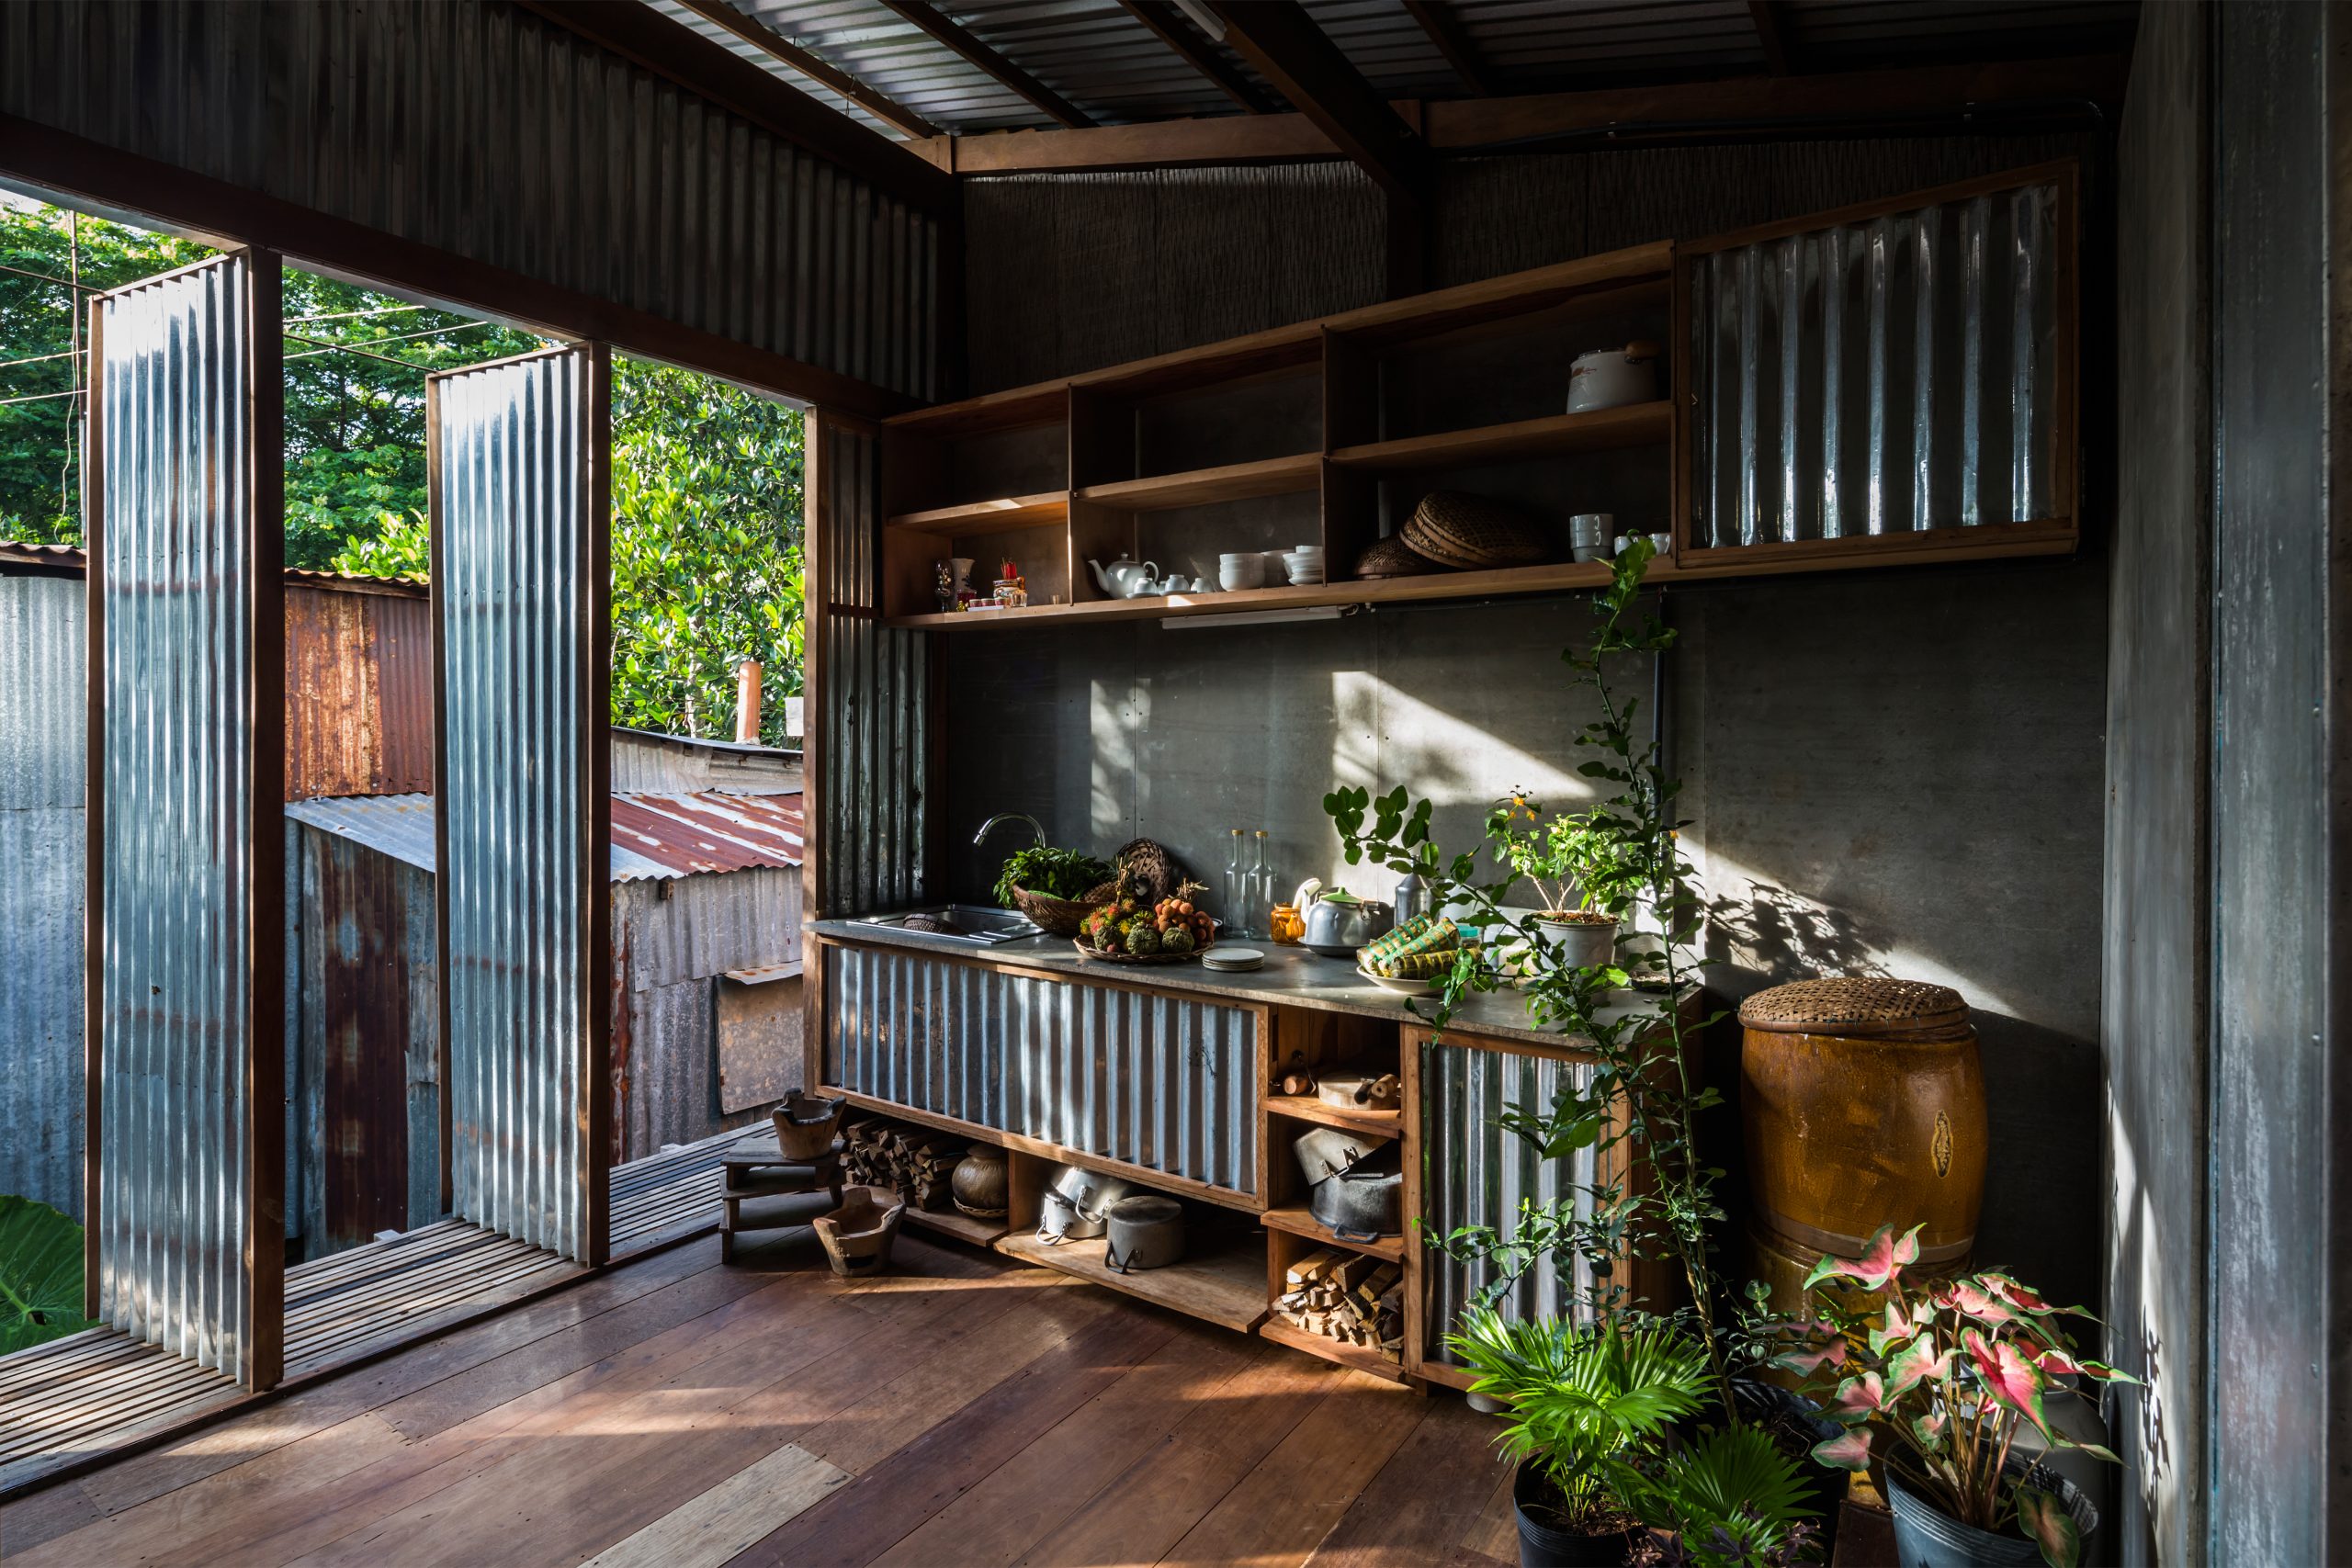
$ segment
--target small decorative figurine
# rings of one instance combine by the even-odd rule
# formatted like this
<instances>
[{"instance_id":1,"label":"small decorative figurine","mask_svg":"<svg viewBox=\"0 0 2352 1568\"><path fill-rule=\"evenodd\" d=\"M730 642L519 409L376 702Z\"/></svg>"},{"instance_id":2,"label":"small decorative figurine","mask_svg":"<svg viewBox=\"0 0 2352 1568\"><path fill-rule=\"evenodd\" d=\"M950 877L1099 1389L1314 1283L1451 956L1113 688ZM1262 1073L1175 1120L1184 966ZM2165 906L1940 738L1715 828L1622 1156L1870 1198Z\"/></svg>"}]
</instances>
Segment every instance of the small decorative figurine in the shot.
<instances>
[{"instance_id":1,"label":"small decorative figurine","mask_svg":"<svg viewBox=\"0 0 2352 1568\"><path fill-rule=\"evenodd\" d=\"M943 560L935 563L935 597L941 613L951 613L957 607L952 570L949 562Z\"/></svg>"}]
</instances>

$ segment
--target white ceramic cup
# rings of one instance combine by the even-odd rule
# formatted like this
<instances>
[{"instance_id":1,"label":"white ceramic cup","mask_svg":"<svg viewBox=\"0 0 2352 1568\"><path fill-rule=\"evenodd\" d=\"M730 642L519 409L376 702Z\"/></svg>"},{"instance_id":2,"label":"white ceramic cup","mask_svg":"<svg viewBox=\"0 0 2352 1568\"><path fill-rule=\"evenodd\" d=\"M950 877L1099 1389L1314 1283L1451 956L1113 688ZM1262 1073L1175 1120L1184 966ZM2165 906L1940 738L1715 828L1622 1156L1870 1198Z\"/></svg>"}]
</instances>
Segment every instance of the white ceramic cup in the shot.
<instances>
[{"instance_id":1,"label":"white ceramic cup","mask_svg":"<svg viewBox=\"0 0 2352 1568\"><path fill-rule=\"evenodd\" d=\"M1220 563L1219 581L1223 588L1228 591L1239 591L1261 587L1264 581L1264 564L1261 557L1251 556L1238 559L1227 558Z\"/></svg>"}]
</instances>

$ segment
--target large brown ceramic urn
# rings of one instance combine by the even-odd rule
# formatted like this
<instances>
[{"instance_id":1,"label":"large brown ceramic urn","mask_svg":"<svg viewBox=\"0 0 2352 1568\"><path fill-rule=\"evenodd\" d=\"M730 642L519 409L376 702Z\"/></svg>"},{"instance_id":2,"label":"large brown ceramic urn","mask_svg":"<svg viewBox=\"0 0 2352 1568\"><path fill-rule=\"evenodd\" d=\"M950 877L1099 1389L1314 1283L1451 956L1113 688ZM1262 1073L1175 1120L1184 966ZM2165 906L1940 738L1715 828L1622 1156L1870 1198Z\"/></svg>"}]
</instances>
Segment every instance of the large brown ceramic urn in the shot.
<instances>
[{"instance_id":1,"label":"large brown ceramic urn","mask_svg":"<svg viewBox=\"0 0 2352 1568\"><path fill-rule=\"evenodd\" d=\"M1823 1253L1854 1257L1879 1224L1919 1225L1922 1272L1950 1273L1964 1266L1973 1247L1986 1164L1986 1109L1977 1043L1962 998L1949 987L1919 982L1877 979L1826 979L1784 985L1751 996L1739 1011L1744 1035L1741 1107L1753 1207L1750 1228L1758 1277L1772 1286L1776 1303L1792 1309L1802 1274Z\"/></svg>"}]
</instances>

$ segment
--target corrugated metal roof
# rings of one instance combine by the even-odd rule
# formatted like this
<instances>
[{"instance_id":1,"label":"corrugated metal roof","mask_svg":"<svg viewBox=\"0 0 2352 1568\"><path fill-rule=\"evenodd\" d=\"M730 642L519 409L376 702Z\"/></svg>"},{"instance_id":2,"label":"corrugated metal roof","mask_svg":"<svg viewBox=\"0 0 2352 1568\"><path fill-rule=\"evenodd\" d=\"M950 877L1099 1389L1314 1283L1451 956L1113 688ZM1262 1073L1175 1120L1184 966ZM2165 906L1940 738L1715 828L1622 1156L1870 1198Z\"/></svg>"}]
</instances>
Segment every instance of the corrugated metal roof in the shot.
<instances>
[{"instance_id":1,"label":"corrugated metal roof","mask_svg":"<svg viewBox=\"0 0 2352 1568\"><path fill-rule=\"evenodd\" d=\"M797 867L802 862L804 835L801 796L630 792L613 795L614 839L609 869L611 881L662 879L759 867ZM287 806L289 818L354 840L429 873L435 868L435 818L431 795L412 795L310 799Z\"/></svg>"},{"instance_id":2,"label":"corrugated metal roof","mask_svg":"<svg viewBox=\"0 0 2352 1568\"><path fill-rule=\"evenodd\" d=\"M333 591L340 590L421 600L428 596L429 587L423 578L386 577L311 569L286 568L283 574L287 584ZM67 545L0 540L0 563L14 562L48 567L62 566L86 572L86 553L80 547Z\"/></svg>"}]
</instances>

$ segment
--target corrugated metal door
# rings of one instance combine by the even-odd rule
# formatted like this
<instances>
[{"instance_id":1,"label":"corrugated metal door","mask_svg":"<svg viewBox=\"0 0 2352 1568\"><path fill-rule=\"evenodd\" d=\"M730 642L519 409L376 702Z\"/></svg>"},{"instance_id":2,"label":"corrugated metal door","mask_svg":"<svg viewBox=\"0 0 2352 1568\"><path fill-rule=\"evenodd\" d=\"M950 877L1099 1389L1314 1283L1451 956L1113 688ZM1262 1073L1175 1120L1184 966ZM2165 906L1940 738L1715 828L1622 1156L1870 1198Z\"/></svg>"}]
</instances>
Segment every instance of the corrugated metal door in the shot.
<instances>
[{"instance_id":1,"label":"corrugated metal door","mask_svg":"<svg viewBox=\"0 0 2352 1568\"><path fill-rule=\"evenodd\" d=\"M282 1320L283 840L277 795L283 741L278 277L276 257L240 252L103 295L93 302L89 599L91 942L88 1240L92 1312L112 1325L263 1389L280 1376Z\"/></svg>"},{"instance_id":2,"label":"corrugated metal door","mask_svg":"<svg viewBox=\"0 0 2352 1568\"><path fill-rule=\"evenodd\" d=\"M440 929L446 1135L452 1212L481 1224L584 1262L601 1262L605 1252L605 1174L608 1163L609 930L603 846L609 840L606 513L609 358L600 346L571 346L432 377L427 385L438 709L436 905Z\"/></svg>"}]
</instances>

